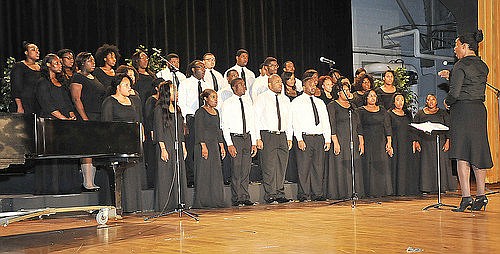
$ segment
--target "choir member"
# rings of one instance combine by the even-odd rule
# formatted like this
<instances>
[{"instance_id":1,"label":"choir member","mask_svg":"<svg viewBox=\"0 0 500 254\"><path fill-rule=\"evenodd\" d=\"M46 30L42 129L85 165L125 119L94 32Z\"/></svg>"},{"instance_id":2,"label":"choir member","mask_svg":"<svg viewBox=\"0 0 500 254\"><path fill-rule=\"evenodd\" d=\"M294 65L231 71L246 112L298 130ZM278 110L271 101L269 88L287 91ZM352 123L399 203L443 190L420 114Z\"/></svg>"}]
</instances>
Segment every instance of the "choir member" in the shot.
<instances>
[{"instance_id":1,"label":"choir member","mask_svg":"<svg viewBox=\"0 0 500 254\"><path fill-rule=\"evenodd\" d=\"M178 55L174 53L168 53L165 58L168 62L166 68L165 68L156 74L156 77L161 78L165 80L170 80L177 86L175 87L180 87L180 84L186 79L186 75L183 74L180 70L180 59Z\"/></svg>"},{"instance_id":2,"label":"choir member","mask_svg":"<svg viewBox=\"0 0 500 254\"><path fill-rule=\"evenodd\" d=\"M227 99L224 103L221 110L221 122L224 138L228 146L228 151L231 157L231 180L232 206L255 205L250 199L248 191L249 181L249 177L252 158L257 154L256 140L260 138L258 133L255 128L254 113L254 109L251 101L248 96L243 96L246 91L245 81L241 78L237 78L231 81L231 86L233 90L233 96Z\"/></svg>"},{"instance_id":3,"label":"choir member","mask_svg":"<svg viewBox=\"0 0 500 254\"><path fill-rule=\"evenodd\" d=\"M175 107L175 102L177 99L177 89L171 80L163 82L163 85L159 85L158 101L154 109L153 127L154 139L156 150L157 170L156 175L154 209L161 212L178 208L179 194L181 203L185 203L186 200L185 195L187 194L186 173L184 160L187 156L187 152L183 132L183 118L180 107ZM178 150L175 144L179 145ZM178 181L181 184L179 189Z\"/></svg>"},{"instance_id":4,"label":"choir member","mask_svg":"<svg viewBox=\"0 0 500 254\"><path fill-rule=\"evenodd\" d=\"M64 79L62 75L62 64L60 58L54 54L49 54L42 60L41 73L41 77L38 81L36 95L40 108L39 117L65 120L76 120L75 111L68 92L65 86L63 85ZM76 193L80 190L77 183L78 179L78 165L69 159L48 159L36 161L35 169L35 194L55 194Z\"/></svg>"},{"instance_id":5,"label":"choir member","mask_svg":"<svg viewBox=\"0 0 500 254\"><path fill-rule=\"evenodd\" d=\"M205 66L205 72L204 79L208 86L217 92L228 89L230 89L229 84L222 74L216 70L214 68L216 64L216 58L214 54L209 52L204 54L203 58L203 62Z\"/></svg>"},{"instance_id":6,"label":"choir member","mask_svg":"<svg viewBox=\"0 0 500 254\"><path fill-rule=\"evenodd\" d=\"M263 61L265 73L257 78L256 79L252 87L251 95L252 101L255 101L260 94L268 90L268 80L271 75L276 74L279 67L276 58L272 57L268 57Z\"/></svg>"},{"instance_id":7,"label":"choir member","mask_svg":"<svg viewBox=\"0 0 500 254\"><path fill-rule=\"evenodd\" d=\"M288 161L289 151L292 145L292 135L293 135L290 111L290 100L282 94L282 81L279 75L273 73L268 79L268 89L262 93L257 97L254 105L256 117L256 127L260 134L261 139L257 139L257 148L261 150L259 154L263 178L263 182L265 194L264 198L267 203L282 203L289 202L289 199L285 198L284 187L285 174Z\"/></svg>"},{"instance_id":8,"label":"choir member","mask_svg":"<svg viewBox=\"0 0 500 254\"><path fill-rule=\"evenodd\" d=\"M217 103L217 91L210 89L205 89L200 96L204 101L204 105L197 110L194 117L195 139L194 155L195 161L194 197L193 208L214 208L225 207L224 196L224 187L221 164L221 159L225 157L226 153L223 142L222 133L220 127L220 118L218 110L216 109Z\"/></svg>"},{"instance_id":9,"label":"choir member","mask_svg":"<svg viewBox=\"0 0 500 254\"><path fill-rule=\"evenodd\" d=\"M78 70L73 76L70 87L71 96L79 117L84 121L92 120L93 121L101 121L101 113L102 103L106 95L106 88L92 74L95 68L95 62L91 53L86 52L82 52L77 55L75 60ZM83 183L84 190L97 190L100 188L94 184L94 178L96 173L96 169L92 164L92 158L83 158L81 168L84 180Z\"/></svg>"},{"instance_id":10,"label":"choir member","mask_svg":"<svg viewBox=\"0 0 500 254\"><path fill-rule=\"evenodd\" d=\"M23 44L25 59L19 62L15 63L11 71L10 78L11 76L11 94L15 104L15 112L29 114L36 113L38 109L35 96L36 85L40 77L40 65L36 62L39 60L40 54L38 47L34 43L23 42Z\"/></svg>"},{"instance_id":11,"label":"choir member","mask_svg":"<svg viewBox=\"0 0 500 254\"><path fill-rule=\"evenodd\" d=\"M96 67L93 74L107 89L115 90L111 86L111 82L116 73L114 69L116 64L119 60L120 56L118 48L114 45L105 44L98 48L95 54L95 59Z\"/></svg>"},{"instance_id":12,"label":"choir member","mask_svg":"<svg viewBox=\"0 0 500 254\"><path fill-rule=\"evenodd\" d=\"M400 196L413 195L418 194L418 181L419 177L416 164L417 158L415 156L416 146L413 144L414 134L409 125L412 121L412 114L405 109L405 99L403 94L396 92L393 97L391 109L388 112L391 120L392 134L392 142L394 153L393 157L391 158L392 174L392 178L394 194Z\"/></svg>"},{"instance_id":13,"label":"choir member","mask_svg":"<svg viewBox=\"0 0 500 254\"><path fill-rule=\"evenodd\" d=\"M357 91L361 89L361 84L363 76L367 75L366 74L366 70L362 67L356 69L354 78L353 83L353 87L351 87L351 90L352 92Z\"/></svg>"},{"instance_id":14,"label":"choir member","mask_svg":"<svg viewBox=\"0 0 500 254\"><path fill-rule=\"evenodd\" d=\"M291 108L294 134L298 141L297 160L299 184L298 187L298 199L302 202L307 200L324 201L323 184L325 152L330 149L331 137L330 125L326 106L323 101L314 96L317 83L317 72L312 69L304 73L303 85L304 93L291 102Z\"/></svg>"},{"instance_id":15,"label":"choir member","mask_svg":"<svg viewBox=\"0 0 500 254\"><path fill-rule=\"evenodd\" d=\"M287 61L285 61L283 68L283 73L286 72L290 72L293 74L295 82L294 81L296 91L298 92L302 92L303 90L302 85L302 81L299 79L295 77L295 67L293 62L289 60ZM282 81L285 82L285 80ZM283 77L282 78L283 80Z\"/></svg>"},{"instance_id":16,"label":"choir member","mask_svg":"<svg viewBox=\"0 0 500 254\"><path fill-rule=\"evenodd\" d=\"M58 57L61 59L62 65L62 76L64 77L63 84L65 86L69 89L69 87L71 80L73 76L76 71L76 67L74 57L74 53L72 50L68 49L62 49L57 52Z\"/></svg>"},{"instance_id":17,"label":"choir member","mask_svg":"<svg viewBox=\"0 0 500 254\"><path fill-rule=\"evenodd\" d=\"M154 88L152 83L155 77L154 73L149 70L149 58L147 54L141 50L136 51L131 57L132 65L138 72L138 76L134 86L132 88L138 92L141 98L142 104L144 106L146 99L153 94Z\"/></svg>"},{"instance_id":18,"label":"choir member","mask_svg":"<svg viewBox=\"0 0 500 254\"><path fill-rule=\"evenodd\" d=\"M352 102L354 108L360 107L364 105L364 101L363 97L366 92L373 89L374 85L374 80L372 76L368 74L364 74L366 75L361 76L359 80L360 80L361 84L359 85L357 90L353 93L353 97L351 101L351 104Z\"/></svg>"},{"instance_id":19,"label":"choir member","mask_svg":"<svg viewBox=\"0 0 500 254\"><path fill-rule=\"evenodd\" d=\"M439 161L440 165L441 186L441 190L438 190L437 177L437 168L436 137L427 134L419 133L417 141L415 145L420 152L420 191L426 193L434 193L438 191L444 192L448 190L456 190L456 178L452 176L451 165L448 154L450 143L449 136L446 134L440 134L440 142L439 147L441 148ZM428 94L426 97L426 106L422 109L418 111L414 118L414 123L421 123L428 122L439 123L449 127L449 115L445 110L438 108L436 96L433 94Z\"/></svg>"},{"instance_id":20,"label":"choir member","mask_svg":"<svg viewBox=\"0 0 500 254\"><path fill-rule=\"evenodd\" d=\"M367 196L376 197L391 195L393 194L393 190L391 176L391 167L389 158L393 156L392 137L392 132L390 118L386 110L381 106L377 105L379 99L375 90L371 90L365 93L365 105L357 109L363 130L365 148L365 152L362 158L364 177L365 192Z\"/></svg>"},{"instance_id":21,"label":"choir member","mask_svg":"<svg viewBox=\"0 0 500 254\"><path fill-rule=\"evenodd\" d=\"M333 96L332 90L334 85L333 80L330 76L321 76L318 81L318 85L319 85L321 89L320 90L321 93L319 97L326 105L332 101L334 99Z\"/></svg>"},{"instance_id":22,"label":"choir member","mask_svg":"<svg viewBox=\"0 0 500 254\"><path fill-rule=\"evenodd\" d=\"M377 93L379 102L385 109L384 111L389 109L391 106L392 98L394 94L397 90L395 84L394 86L395 78L395 72L392 70L388 70L384 72L383 76L383 80L384 84L381 86L375 89L376 94Z\"/></svg>"},{"instance_id":23,"label":"choir member","mask_svg":"<svg viewBox=\"0 0 500 254\"><path fill-rule=\"evenodd\" d=\"M302 92L297 90L296 83L297 85L296 80L297 80L292 72L283 72L281 76L283 83L284 94L291 100L292 100L303 93Z\"/></svg>"},{"instance_id":24,"label":"choir member","mask_svg":"<svg viewBox=\"0 0 500 254\"><path fill-rule=\"evenodd\" d=\"M357 113L350 102L352 96L349 85L341 84L334 86L333 95L337 98L327 105L328 112L331 129L331 137L333 146L330 150L329 155L328 177L326 198L335 199L350 198L353 194L352 183L353 179L352 170L354 166L355 191L359 197L364 196L363 174L361 160L361 156L364 152L364 140L360 121ZM353 145L351 152L351 140ZM351 158L354 158L353 162Z\"/></svg>"},{"instance_id":25,"label":"choir member","mask_svg":"<svg viewBox=\"0 0 500 254\"><path fill-rule=\"evenodd\" d=\"M102 121L109 122L113 121L126 122L140 122L140 115L139 110L134 103L134 101L129 98L132 81L126 74L116 74L111 81L111 87L114 91L114 93L105 99L102 104ZM140 168L140 163L134 163L125 168L123 173L122 196L122 207L124 212L136 212L142 210L142 194L141 196L143 172Z\"/></svg>"},{"instance_id":26,"label":"choir member","mask_svg":"<svg viewBox=\"0 0 500 254\"><path fill-rule=\"evenodd\" d=\"M255 74L250 70L246 67L248 63L249 59L249 54L247 50L243 49L239 49L236 53L235 60L236 58L236 64L228 69L224 74L226 76L228 71L233 69L235 70L239 73L239 77L243 79L245 83L246 89L249 93L248 95L251 97L252 87L255 80Z\"/></svg>"}]
</instances>

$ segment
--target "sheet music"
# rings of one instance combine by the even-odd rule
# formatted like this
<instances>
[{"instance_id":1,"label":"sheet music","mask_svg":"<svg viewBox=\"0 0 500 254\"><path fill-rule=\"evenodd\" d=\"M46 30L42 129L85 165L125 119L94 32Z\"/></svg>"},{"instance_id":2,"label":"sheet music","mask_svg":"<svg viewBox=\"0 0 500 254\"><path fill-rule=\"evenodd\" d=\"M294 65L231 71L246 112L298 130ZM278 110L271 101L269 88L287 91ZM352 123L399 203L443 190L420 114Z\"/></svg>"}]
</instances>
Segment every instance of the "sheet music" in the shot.
<instances>
[{"instance_id":1,"label":"sheet music","mask_svg":"<svg viewBox=\"0 0 500 254\"><path fill-rule=\"evenodd\" d=\"M410 123L410 127L411 126L417 129L430 134L433 131L448 131L449 129L449 127L444 125L440 123L435 123L427 121L428 122L420 123Z\"/></svg>"}]
</instances>

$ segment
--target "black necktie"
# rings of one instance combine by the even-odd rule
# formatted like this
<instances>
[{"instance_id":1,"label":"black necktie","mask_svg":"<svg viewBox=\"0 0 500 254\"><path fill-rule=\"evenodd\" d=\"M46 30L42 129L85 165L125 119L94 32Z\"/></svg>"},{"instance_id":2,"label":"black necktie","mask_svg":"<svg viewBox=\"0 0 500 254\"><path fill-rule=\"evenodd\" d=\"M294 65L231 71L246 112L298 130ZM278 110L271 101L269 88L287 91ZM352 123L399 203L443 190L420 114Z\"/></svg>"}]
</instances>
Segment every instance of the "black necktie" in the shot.
<instances>
[{"instance_id":1,"label":"black necktie","mask_svg":"<svg viewBox=\"0 0 500 254\"><path fill-rule=\"evenodd\" d=\"M278 131L281 131L281 120L280 107L278 99L278 94L276 94L276 107L277 111L278 123Z\"/></svg>"},{"instance_id":2,"label":"black necktie","mask_svg":"<svg viewBox=\"0 0 500 254\"><path fill-rule=\"evenodd\" d=\"M246 79L245 73L243 68L242 67L241 73L241 77L245 82L245 84L247 84Z\"/></svg>"},{"instance_id":3,"label":"black necktie","mask_svg":"<svg viewBox=\"0 0 500 254\"><path fill-rule=\"evenodd\" d=\"M203 100L201 96L202 91L201 80L199 80L198 83L198 95L199 107L203 106Z\"/></svg>"},{"instance_id":4,"label":"black necktie","mask_svg":"<svg viewBox=\"0 0 500 254\"><path fill-rule=\"evenodd\" d=\"M177 77L176 73L174 72L172 72L173 77L175 84L177 87L178 88L180 83L178 78Z\"/></svg>"},{"instance_id":5,"label":"black necktie","mask_svg":"<svg viewBox=\"0 0 500 254\"><path fill-rule=\"evenodd\" d=\"M319 123L319 117L318 113L317 108L313 100L313 97L310 97L311 102L313 110L315 121L315 125L318 125Z\"/></svg>"},{"instance_id":6,"label":"black necktie","mask_svg":"<svg viewBox=\"0 0 500 254\"><path fill-rule=\"evenodd\" d=\"M213 81L214 90L217 91L218 91L218 85L217 80L212 70L210 70L210 71Z\"/></svg>"},{"instance_id":7,"label":"black necktie","mask_svg":"<svg viewBox=\"0 0 500 254\"><path fill-rule=\"evenodd\" d=\"M247 133L246 128L246 120L244 107L243 102L241 97L239 98L241 109L242 118L243 126L243 134L246 134Z\"/></svg>"}]
</instances>

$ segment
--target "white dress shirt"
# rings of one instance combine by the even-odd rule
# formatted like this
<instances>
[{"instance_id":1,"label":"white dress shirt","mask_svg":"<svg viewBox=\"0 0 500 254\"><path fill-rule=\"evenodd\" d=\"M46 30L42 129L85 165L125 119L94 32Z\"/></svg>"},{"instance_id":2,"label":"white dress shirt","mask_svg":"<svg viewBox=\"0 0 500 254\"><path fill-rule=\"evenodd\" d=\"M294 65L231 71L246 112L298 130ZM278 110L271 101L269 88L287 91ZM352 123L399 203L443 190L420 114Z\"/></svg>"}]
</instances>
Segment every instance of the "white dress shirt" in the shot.
<instances>
[{"instance_id":1,"label":"white dress shirt","mask_svg":"<svg viewBox=\"0 0 500 254\"><path fill-rule=\"evenodd\" d=\"M278 129L278 122L276 102L276 93L275 93L268 89L268 90L260 94L256 99L254 104L255 114L255 122L257 131L267 130L268 131L286 131L287 140L292 140L293 133L292 124L292 119L290 111L290 99L282 94L278 94L278 102L280 107L281 125L281 129Z\"/></svg>"},{"instance_id":2,"label":"white dress shirt","mask_svg":"<svg viewBox=\"0 0 500 254\"><path fill-rule=\"evenodd\" d=\"M200 108L199 102L198 79L192 76L182 81L178 89L178 104L181 109L184 119L186 119L186 115L195 114L196 110ZM203 80L199 80L201 81L202 90L209 88L207 84Z\"/></svg>"},{"instance_id":3,"label":"white dress shirt","mask_svg":"<svg viewBox=\"0 0 500 254\"><path fill-rule=\"evenodd\" d=\"M166 81L169 80L173 82L175 85L175 82L171 70L167 67L157 73L156 75L158 78L162 78ZM177 77L180 83L186 79L186 77L182 72L178 71L176 71L175 74Z\"/></svg>"},{"instance_id":4,"label":"white dress shirt","mask_svg":"<svg viewBox=\"0 0 500 254\"><path fill-rule=\"evenodd\" d=\"M242 113L241 109L240 98L234 94L224 102L221 109L221 124L224 138L228 146L233 145L230 133L240 134L244 134L243 131ZM251 100L247 96L242 96L245 114L246 128L247 132L250 132L252 145L256 145L256 140L260 138L260 133L258 133L255 127L254 110Z\"/></svg>"},{"instance_id":5,"label":"white dress shirt","mask_svg":"<svg viewBox=\"0 0 500 254\"><path fill-rule=\"evenodd\" d=\"M303 87L302 82L300 79L296 78L295 77L295 81L296 91L301 92L303 91Z\"/></svg>"},{"instance_id":6,"label":"white dress shirt","mask_svg":"<svg viewBox=\"0 0 500 254\"><path fill-rule=\"evenodd\" d=\"M251 97L253 102L255 102L258 96L262 93L269 90L268 86L268 82L269 76L265 75L264 76L260 76L256 78L252 86L252 88L250 94Z\"/></svg>"},{"instance_id":7,"label":"white dress shirt","mask_svg":"<svg viewBox=\"0 0 500 254\"><path fill-rule=\"evenodd\" d=\"M331 143L331 129L329 121L329 117L327 111L325 103L320 99L314 96L311 96L305 93L297 97L291 102L292 120L292 126L294 134L298 141L303 140L302 133L311 134L323 134L326 143ZM312 104L310 98L312 97L317 109L319 118L319 124L315 126L315 122Z\"/></svg>"},{"instance_id":8,"label":"white dress shirt","mask_svg":"<svg viewBox=\"0 0 500 254\"><path fill-rule=\"evenodd\" d=\"M214 69L205 69L204 81L213 89L215 89L214 87L214 83L212 75L210 72L211 70L214 75L217 81L218 87L218 91L228 88L230 89L227 79L224 78L221 73Z\"/></svg>"},{"instance_id":9,"label":"white dress shirt","mask_svg":"<svg viewBox=\"0 0 500 254\"><path fill-rule=\"evenodd\" d=\"M238 77L242 77L241 75L242 69L245 73L245 79L247 91L250 92L250 98L251 96L252 86L255 80L255 75L252 71L245 67L242 67L236 64L236 65L232 67L225 71L224 76L225 77L227 77L227 72L230 70L236 70L238 73Z\"/></svg>"}]
</instances>

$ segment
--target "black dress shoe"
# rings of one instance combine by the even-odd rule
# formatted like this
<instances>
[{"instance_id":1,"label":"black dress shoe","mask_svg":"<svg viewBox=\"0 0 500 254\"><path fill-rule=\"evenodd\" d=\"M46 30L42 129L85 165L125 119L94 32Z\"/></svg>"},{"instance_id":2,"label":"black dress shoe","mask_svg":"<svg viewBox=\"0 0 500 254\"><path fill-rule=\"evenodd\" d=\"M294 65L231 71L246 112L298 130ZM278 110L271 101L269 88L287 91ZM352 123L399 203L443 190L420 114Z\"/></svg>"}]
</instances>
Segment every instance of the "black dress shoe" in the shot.
<instances>
[{"instance_id":1,"label":"black dress shoe","mask_svg":"<svg viewBox=\"0 0 500 254\"><path fill-rule=\"evenodd\" d=\"M279 203L287 203L291 201L290 199L283 197L279 197L281 198L277 198L276 201Z\"/></svg>"},{"instance_id":2,"label":"black dress shoe","mask_svg":"<svg viewBox=\"0 0 500 254\"><path fill-rule=\"evenodd\" d=\"M81 191L84 192L96 192L100 190L100 187L96 187L90 188L91 189L84 187L82 184L81 187Z\"/></svg>"},{"instance_id":3,"label":"black dress shoe","mask_svg":"<svg viewBox=\"0 0 500 254\"><path fill-rule=\"evenodd\" d=\"M299 202L303 202L307 201L307 197L300 197L298 198Z\"/></svg>"},{"instance_id":4,"label":"black dress shoe","mask_svg":"<svg viewBox=\"0 0 500 254\"><path fill-rule=\"evenodd\" d=\"M475 200L473 202L472 208L470 208L474 211L478 211L482 209L484 206L484 211L486 208L487 203L488 205L488 200L486 196L487 195L479 195L481 196L477 196Z\"/></svg>"},{"instance_id":5,"label":"black dress shoe","mask_svg":"<svg viewBox=\"0 0 500 254\"><path fill-rule=\"evenodd\" d=\"M276 199L272 198L267 198L269 199L265 199L265 202L268 204L277 204L278 203Z\"/></svg>"},{"instance_id":6,"label":"black dress shoe","mask_svg":"<svg viewBox=\"0 0 500 254\"><path fill-rule=\"evenodd\" d=\"M472 209L473 204L473 200L470 196L468 197L462 197L460 204L458 208L450 209L454 212L463 212L469 207L471 207Z\"/></svg>"},{"instance_id":7,"label":"black dress shoe","mask_svg":"<svg viewBox=\"0 0 500 254\"><path fill-rule=\"evenodd\" d=\"M317 197L313 200L316 201L326 201L326 198L322 196L318 197Z\"/></svg>"},{"instance_id":8,"label":"black dress shoe","mask_svg":"<svg viewBox=\"0 0 500 254\"><path fill-rule=\"evenodd\" d=\"M254 203L249 200L244 200L246 201L241 201L240 203L246 206L252 206L256 204Z\"/></svg>"},{"instance_id":9,"label":"black dress shoe","mask_svg":"<svg viewBox=\"0 0 500 254\"><path fill-rule=\"evenodd\" d=\"M233 203L232 201L232 206L238 206L242 203L239 201L234 201Z\"/></svg>"}]
</instances>

